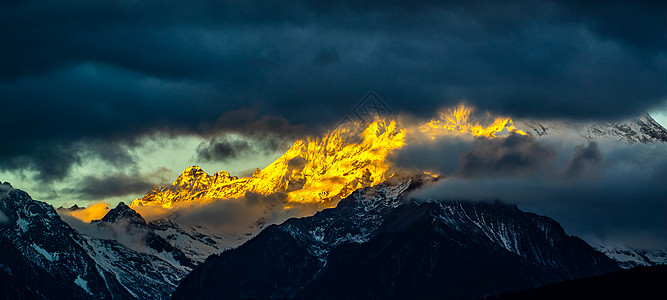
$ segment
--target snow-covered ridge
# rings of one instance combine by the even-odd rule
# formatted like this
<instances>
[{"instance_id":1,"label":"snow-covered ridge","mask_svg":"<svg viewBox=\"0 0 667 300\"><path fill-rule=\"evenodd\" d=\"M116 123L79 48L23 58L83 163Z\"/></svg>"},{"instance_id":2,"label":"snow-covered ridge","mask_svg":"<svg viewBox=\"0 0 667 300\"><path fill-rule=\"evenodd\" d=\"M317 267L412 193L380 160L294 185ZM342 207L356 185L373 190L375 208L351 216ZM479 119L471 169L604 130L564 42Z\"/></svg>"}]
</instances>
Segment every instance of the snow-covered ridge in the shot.
<instances>
[{"instance_id":1,"label":"snow-covered ridge","mask_svg":"<svg viewBox=\"0 0 667 300\"><path fill-rule=\"evenodd\" d=\"M645 114L639 117L619 122L602 121L588 122L558 121L532 120L521 120L517 121L517 127L532 135L539 137L560 136L564 135L577 136L585 139L596 140L603 140L607 139L627 143L636 143L667 142L667 130L657 122L649 114Z\"/></svg>"},{"instance_id":2,"label":"snow-covered ridge","mask_svg":"<svg viewBox=\"0 0 667 300\"><path fill-rule=\"evenodd\" d=\"M667 250L652 249L654 250L635 249L628 247L619 246L595 245L596 250L600 251L609 257L618 262L619 266L626 269L642 266L667 265Z\"/></svg>"}]
</instances>

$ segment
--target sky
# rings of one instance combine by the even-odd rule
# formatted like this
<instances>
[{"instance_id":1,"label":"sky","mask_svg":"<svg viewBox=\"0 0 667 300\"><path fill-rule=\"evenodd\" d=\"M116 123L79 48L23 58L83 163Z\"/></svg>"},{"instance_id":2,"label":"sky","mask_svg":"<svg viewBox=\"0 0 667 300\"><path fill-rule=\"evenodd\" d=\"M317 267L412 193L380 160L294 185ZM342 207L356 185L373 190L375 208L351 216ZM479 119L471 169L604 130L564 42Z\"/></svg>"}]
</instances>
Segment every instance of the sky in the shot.
<instances>
[{"instance_id":1,"label":"sky","mask_svg":"<svg viewBox=\"0 0 667 300\"><path fill-rule=\"evenodd\" d=\"M429 119L441 108L465 102L481 110L519 118L550 118L583 121L631 118L649 110L661 124L667 124L667 4L656 1L609 1L594 5L576 1L294 1L86 1L82 0L36 1L15 0L0 3L0 36L5 46L0 48L0 85L2 143L0 149L0 179L30 192L34 198L58 205L84 204L104 200L112 203L140 197L155 184L171 183L187 165L201 165L209 174L223 169L242 176L273 161L297 138L323 132L342 119L368 91L375 91L395 114Z\"/></svg>"}]
</instances>

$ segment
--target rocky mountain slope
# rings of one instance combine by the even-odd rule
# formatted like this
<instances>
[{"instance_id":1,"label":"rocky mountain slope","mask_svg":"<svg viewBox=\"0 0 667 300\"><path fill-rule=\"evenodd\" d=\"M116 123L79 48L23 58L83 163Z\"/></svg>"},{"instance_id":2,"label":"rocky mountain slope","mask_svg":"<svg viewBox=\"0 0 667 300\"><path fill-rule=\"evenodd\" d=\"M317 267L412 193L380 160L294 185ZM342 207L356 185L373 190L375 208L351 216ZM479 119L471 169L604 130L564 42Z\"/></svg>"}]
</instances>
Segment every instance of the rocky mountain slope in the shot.
<instances>
[{"instance_id":1,"label":"rocky mountain slope","mask_svg":"<svg viewBox=\"0 0 667 300\"><path fill-rule=\"evenodd\" d=\"M445 297L453 299L481 297L530 288L564 280L607 273L618 269L616 263L578 238L567 235L557 223L549 218L522 212L515 207L497 203L477 203L461 201L416 202L406 197L409 191L433 178L426 176L405 178L357 191L340 202L336 208L324 210L311 217L289 220L279 225L270 226L244 245L211 257L186 277L173 295L175 299L256 298L362 298Z\"/></svg>"},{"instance_id":2,"label":"rocky mountain slope","mask_svg":"<svg viewBox=\"0 0 667 300\"><path fill-rule=\"evenodd\" d=\"M86 229L85 234L74 229L64 222L50 204L32 200L27 193L12 188L9 184L5 183L0 194L0 244L0 270L7 279L8 293L22 297L42 299L168 299L178 283L194 266L195 262L156 233L140 215L122 203L110 211L100 220L92 222Z\"/></svg>"},{"instance_id":3,"label":"rocky mountain slope","mask_svg":"<svg viewBox=\"0 0 667 300\"><path fill-rule=\"evenodd\" d=\"M13 189L9 184L4 183L2 188L6 191L0 196L0 210L6 218L0 224L0 268L36 297L47 299L96 299L131 298L131 294L125 289L112 272L102 267L89 255L90 247L85 238L61 220L53 208L48 204L32 200L28 194L22 191Z\"/></svg>"}]
</instances>

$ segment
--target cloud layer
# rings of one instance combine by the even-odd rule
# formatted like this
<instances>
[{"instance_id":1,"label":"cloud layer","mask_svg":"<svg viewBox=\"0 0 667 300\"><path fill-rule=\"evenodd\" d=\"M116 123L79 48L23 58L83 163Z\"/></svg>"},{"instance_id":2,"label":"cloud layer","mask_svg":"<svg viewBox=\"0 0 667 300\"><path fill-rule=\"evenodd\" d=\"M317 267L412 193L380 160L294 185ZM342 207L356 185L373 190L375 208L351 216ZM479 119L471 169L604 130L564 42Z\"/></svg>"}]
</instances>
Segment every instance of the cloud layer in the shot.
<instances>
[{"instance_id":1,"label":"cloud layer","mask_svg":"<svg viewBox=\"0 0 667 300\"><path fill-rule=\"evenodd\" d=\"M267 3L263 1L139 1L11 1L2 4L0 37L9 47L0 48L0 95L4 112L0 122L5 143L0 152L0 169L14 171L28 168L37 171L35 179L48 182L67 176L72 167L93 156L119 165L133 163L126 150L141 138L155 133L213 135L220 131L238 131L252 135L262 131L300 133L319 130L340 120L368 90L375 90L393 111L427 117L437 108L466 100L480 108L518 117L612 118L634 114L663 102L667 95L667 36L664 31L666 4L640 1L631 3L613 1L587 6L575 1L499 2L369 1L284 1Z\"/></svg>"},{"instance_id":2,"label":"cloud layer","mask_svg":"<svg viewBox=\"0 0 667 300\"><path fill-rule=\"evenodd\" d=\"M480 165L476 173L465 173L465 162L451 173L445 173L446 177L436 184L415 192L412 196L418 199L434 199L499 200L518 204L521 209L549 216L563 224L568 232L592 240L643 248L667 248L667 219L665 215L667 208L667 187L663 182L667 172L667 144L632 144L608 143L600 145L593 142L579 144L540 140L534 142L541 144L537 149L547 149L551 160L531 163L530 173L525 173L524 167L515 172L495 163ZM538 150L527 157L536 157L544 154L544 150ZM470 152L460 153L459 159L464 161Z\"/></svg>"}]
</instances>

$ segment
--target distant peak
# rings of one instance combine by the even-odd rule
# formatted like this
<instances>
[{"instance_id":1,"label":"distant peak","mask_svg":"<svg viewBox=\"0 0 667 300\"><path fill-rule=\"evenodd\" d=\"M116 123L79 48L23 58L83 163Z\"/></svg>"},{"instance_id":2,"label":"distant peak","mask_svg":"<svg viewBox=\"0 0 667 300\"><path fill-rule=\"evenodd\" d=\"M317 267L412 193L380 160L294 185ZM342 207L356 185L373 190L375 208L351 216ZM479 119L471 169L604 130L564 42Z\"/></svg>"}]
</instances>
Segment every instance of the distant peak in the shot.
<instances>
[{"instance_id":1,"label":"distant peak","mask_svg":"<svg viewBox=\"0 0 667 300\"><path fill-rule=\"evenodd\" d=\"M69 211L71 212L81 210L85 208L86 207L80 207L76 204L74 204L74 205L68 208L68 207L61 206L57 208L57 211Z\"/></svg>"},{"instance_id":2,"label":"distant peak","mask_svg":"<svg viewBox=\"0 0 667 300\"><path fill-rule=\"evenodd\" d=\"M0 191L9 190L13 189L12 185L8 182L2 182L4 183L0 184Z\"/></svg>"},{"instance_id":3,"label":"distant peak","mask_svg":"<svg viewBox=\"0 0 667 300\"><path fill-rule=\"evenodd\" d=\"M194 166L190 166L186 168L183 172L184 174L189 173L194 173L203 172L203 171L199 166L195 165Z\"/></svg>"},{"instance_id":4,"label":"distant peak","mask_svg":"<svg viewBox=\"0 0 667 300\"><path fill-rule=\"evenodd\" d=\"M198 166L194 165L196 166L191 166L186 168L179 177L180 179L187 178L196 178L204 176L208 176L208 174L202 169Z\"/></svg>"},{"instance_id":5,"label":"distant peak","mask_svg":"<svg viewBox=\"0 0 667 300\"><path fill-rule=\"evenodd\" d=\"M127 220L131 223L140 224L145 226L146 222L141 215L128 206L124 202L120 202L116 207L108 212L101 220L102 221L110 223L115 223L121 220Z\"/></svg>"},{"instance_id":6,"label":"distant peak","mask_svg":"<svg viewBox=\"0 0 667 300\"><path fill-rule=\"evenodd\" d=\"M4 198L4 195L14 190L14 188L7 182L5 182L0 184L0 199Z\"/></svg>"}]
</instances>

